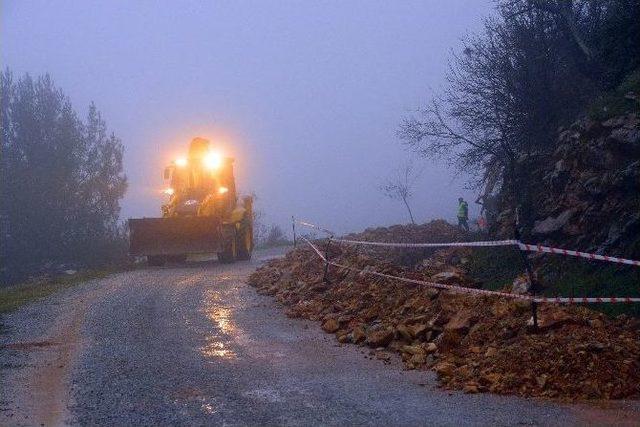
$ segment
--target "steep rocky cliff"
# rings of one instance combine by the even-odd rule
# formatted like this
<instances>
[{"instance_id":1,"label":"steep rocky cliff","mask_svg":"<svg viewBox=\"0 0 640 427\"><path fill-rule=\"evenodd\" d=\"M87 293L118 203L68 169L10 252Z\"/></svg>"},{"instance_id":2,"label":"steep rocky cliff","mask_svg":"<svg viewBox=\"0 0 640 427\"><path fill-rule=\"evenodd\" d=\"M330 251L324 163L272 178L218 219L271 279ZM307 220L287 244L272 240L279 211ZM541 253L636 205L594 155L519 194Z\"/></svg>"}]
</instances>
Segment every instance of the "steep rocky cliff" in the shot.
<instances>
[{"instance_id":1,"label":"steep rocky cliff","mask_svg":"<svg viewBox=\"0 0 640 427\"><path fill-rule=\"evenodd\" d=\"M532 198L531 206L533 217L526 232L527 237L537 241L586 250L636 257L640 255L640 120L637 114L628 114L601 121L583 119L560 131L555 151L550 156L524 159L519 167L533 170L529 188ZM510 210L504 210L500 216L503 234L507 234L512 216Z\"/></svg>"}]
</instances>

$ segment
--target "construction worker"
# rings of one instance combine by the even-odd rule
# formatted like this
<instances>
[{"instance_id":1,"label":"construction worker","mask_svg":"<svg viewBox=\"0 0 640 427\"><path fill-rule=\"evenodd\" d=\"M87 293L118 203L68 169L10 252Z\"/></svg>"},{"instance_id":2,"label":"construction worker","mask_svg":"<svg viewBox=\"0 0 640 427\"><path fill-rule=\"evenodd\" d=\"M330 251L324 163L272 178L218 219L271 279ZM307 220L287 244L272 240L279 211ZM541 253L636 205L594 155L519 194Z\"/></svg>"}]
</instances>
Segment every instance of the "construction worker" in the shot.
<instances>
[{"instance_id":1,"label":"construction worker","mask_svg":"<svg viewBox=\"0 0 640 427\"><path fill-rule=\"evenodd\" d=\"M469 232L468 217L468 204L461 196L458 200L459 203L457 216L458 220L458 226Z\"/></svg>"}]
</instances>

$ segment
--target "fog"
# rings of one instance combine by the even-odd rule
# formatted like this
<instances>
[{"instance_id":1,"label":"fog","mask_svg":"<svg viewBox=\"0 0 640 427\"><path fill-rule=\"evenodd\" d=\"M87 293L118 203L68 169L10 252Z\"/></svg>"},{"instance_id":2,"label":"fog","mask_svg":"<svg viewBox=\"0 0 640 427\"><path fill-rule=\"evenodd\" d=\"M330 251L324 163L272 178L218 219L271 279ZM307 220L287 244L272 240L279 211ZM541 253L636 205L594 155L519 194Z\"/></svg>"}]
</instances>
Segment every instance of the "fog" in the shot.
<instances>
[{"instance_id":1,"label":"fog","mask_svg":"<svg viewBox=\"0 0 640 427\"><path fill-rule=\"evenodd\" d=\"M2 1L0 37L2 64L17 73L50 74L82 115L93 100L112 130L125 144L125 169L130 186L122 205L122 217L158 216L163 199L161 173L163 166L186 149L193 136L208 137L227 154L236 158L236 174L240 191L256 193L267 222L287 225L292 214L343 232L409 221L404 208L399 202L384 198L377 187L412 154L406 152L395 134L400 120L425 103L443 85L449 52L466 32L476 30L493 5L490 1L451 0L410 2L310 2L260 1L235 2L81 1ZM438 217L455 218L458 196L473 199L473 192L464 189L467 176L459 175L444 162L435 163L416 158L422 171L411 206L418 222Z\"/></svg>"}]
</instances>

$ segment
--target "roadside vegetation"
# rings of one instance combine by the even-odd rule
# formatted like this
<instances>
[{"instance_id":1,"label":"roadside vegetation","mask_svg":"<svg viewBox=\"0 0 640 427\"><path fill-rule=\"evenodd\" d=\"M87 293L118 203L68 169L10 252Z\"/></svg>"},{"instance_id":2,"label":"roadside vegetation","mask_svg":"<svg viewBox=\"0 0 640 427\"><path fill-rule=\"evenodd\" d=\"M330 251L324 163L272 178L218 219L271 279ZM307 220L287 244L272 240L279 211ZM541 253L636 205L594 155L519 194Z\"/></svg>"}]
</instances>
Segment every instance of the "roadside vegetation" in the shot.
<instances>
[{"instance_id":1,"label":"roadside vegetation","mask_svg":"<svg viewBox=\"0 0 640 427\"><path fill-rule=\"evenodd\" d=\"M521 234L528 237L538 221L557 213L545 211L549 182L541 178L541 171L552 173L556 164L546 164L568 140L559 138L562 130L575 130L577 120L586 118L602 120L626 114L624 129L634 128L640 108L640 6L637 0L501 0L496 2L496 13L485 19L482 31L467 35L451 57L446 86L442 90L432 93L429 101L400 124L398 132L405 147L420 156L448 160L467 176L482 195L495 201L494 215L502 226L518 220ZM618 133L609 135L602 132L595 136L616 140L606 148L624 149L627 161L640 160L636 137ZM638 200L637 179L632 172L619 171L629 178L628 199ZM609 124L587 123L577 126L584 129L578 137L586 140L598 129ZM591 179L596 173L617 172L614 165L607 165L602 171L596 170L575 177L577 181ZM618 248L628 256L639 256L640 245L630 242ZM640 217L624 217L632 232L639 236ZM568 160L577 162L575 170L598 163L589 157ZM594 143L592 157L609 156L607 152L598 152L604 145ZM621 214L613 207L603 213L611 219ZM513 232L512 225L506 231Z\"/></svg>"},{"instance_id":2,"label":"roadside vegetation","mask_svg":"<svg viewBox=\"0 0 640 427\"><path fill-rule=\"evenodd\" d=\"M0 314L6 313L14 310L30 302L38 300L57 292L74 286L88 280L106 277L106 276L113 272L109 270L84 270L72 275L62 275L51 278L44 278L38 281L27 283L16 284L0 288Z\"/></svg>"},{"instance_id":3,"label":"roadside vegetation","mask_svg":"<svg viewBox=\"0 0 640 427\"><path fill-rule=\"evenodd\" d=\"M92 102L85 119L81 119L68 98L47 74L34 78L27 74L17 79L9 69L0 74L1 116L0 199L0 283L5 285L43 276L61 275L67 269L102 268L123 262L127 256L125 226L119 222L120 201L128 187L122 164L124 148L119 138L108 130L107 126L96 106Z\"/></svg>"},{"instance_id":4,"label":"roadside vegetation","mask_svg":"<svg viewBox=\"0 0 640 427\"><path fill-rule=\"evenodd\" d=\"M282 229L281 227L275 224L273 224L266 228L263 233L258 236L256 247L259 249L263 249L275 247L291 246L293 243Z\"/></svg>"},{"instance_id":5,"label":"roadside vegetation","mask_svg":"<svg viewBox=\"0 0 640 427\"><path fill-rule=\"evenodd\" d=\"M640 297L640 270L632 266L623 266L607 264L600 261L591 261L583 259L566 258L545 254L534 258L533 263L541 288L541 293L546 296L587 297ZM523 261L518 249L507 247L496 247L494 248L474 248L469 255L469 261L465 268L469 276L481 283L483 289L500 290L509 287L516 278L524 273ZM602 312L612 317L622 314L640 317L640 306L636 304L589 304L588 307Z\"/></svg>"}]
</instances>

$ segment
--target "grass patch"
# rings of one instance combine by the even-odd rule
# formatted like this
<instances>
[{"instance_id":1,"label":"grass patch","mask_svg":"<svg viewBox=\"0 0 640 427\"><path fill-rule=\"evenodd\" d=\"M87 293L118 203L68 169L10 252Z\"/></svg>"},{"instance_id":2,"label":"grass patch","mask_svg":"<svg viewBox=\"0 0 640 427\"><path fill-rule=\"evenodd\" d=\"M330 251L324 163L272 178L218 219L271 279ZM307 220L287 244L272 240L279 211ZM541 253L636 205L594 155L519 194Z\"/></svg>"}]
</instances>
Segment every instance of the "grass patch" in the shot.
<instances>
[{"instance_id":1,"label":"grass patch","mask_svg":"<svg viewBox=\"0 0 640 427\"><path fill-rule=\"evenodd\" d=\"M595 261L582 260L569 258L551 260L549 256L545 256L537 263L542 266L540 270L545 288L544 294L548 296L591 297L640 297L640 271L637 267L616 265ZM640 304L636 303L627 304L623 303L608 304L587 304L592 308L611 316L623 314L640 317Z\"/></svg>"},{"instance_id":2,"label":"grass patch","mask_svg":"<svg viewBox=\"0 0 640 427\"><path fill-rule=\"evenodd\" d=\"M36 283L27 283L15 285L4 288L0 288L0 314L12 311L27 303L38 300L57 292L66 289L83 282L92 279L105 277L114 272L110 270L85 270L72 275L61 276Z\"/></svg>"},{"instance_id":3,"label":"grass patch","mask_svg":"<svg viewBox=\"0 0 640 427\"><path fill-rule=\"evenodd\" d=\"M502 289L505 286L512 283L517 276L525 272L525 267L519 250L512 247L492 247L486 248L480 247L472 249L472 254L469 259L469 264L465 266L470 276L482 282L483 289L494 290Z\"/></svg>"},{"instance_id":4,"label":"grass patch","mask_svg":"<svg viewBox=\"0 0 640 427\"><path fill-rule=\"evenodd\" d=\"M543 287L543 295L551 297L559 296L568 297L640 297L640 269L636 267L615 265L597 261L545 255L532 262ZM503 247L494 248L478 248L474 250L466 267L469 274L475 279L482 281L484 289L497 290L511 283L515 277L526 272L520 252L516 248ZM610 304L587 304L588 307L612 316L623 314L640 317L640 304L636 303L628 304L622 303Z\"/></svg>"}]
</instances>

